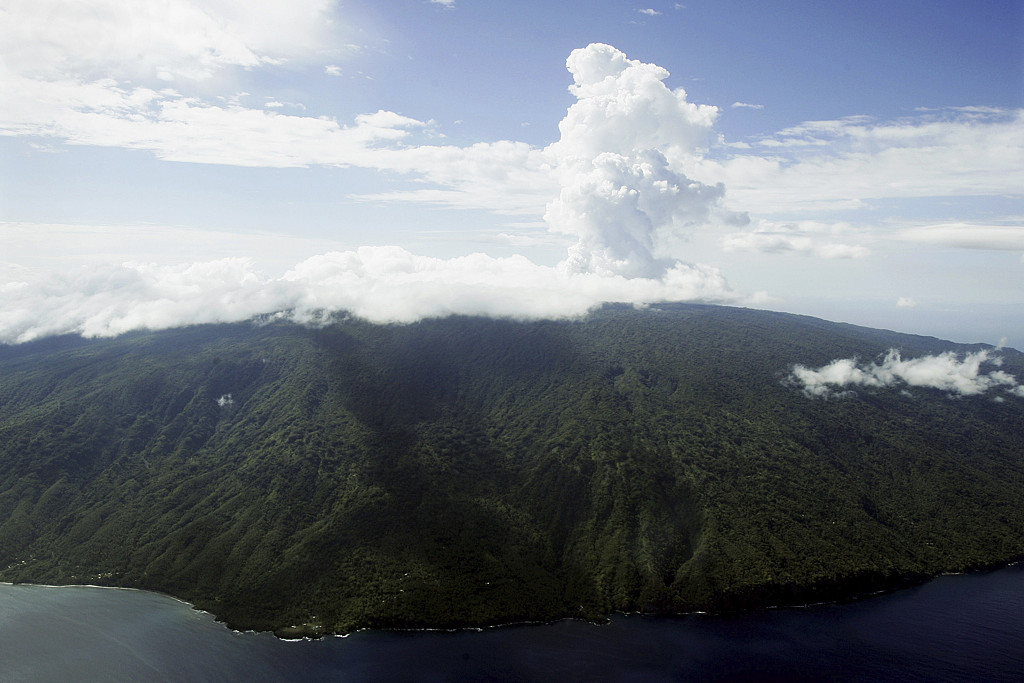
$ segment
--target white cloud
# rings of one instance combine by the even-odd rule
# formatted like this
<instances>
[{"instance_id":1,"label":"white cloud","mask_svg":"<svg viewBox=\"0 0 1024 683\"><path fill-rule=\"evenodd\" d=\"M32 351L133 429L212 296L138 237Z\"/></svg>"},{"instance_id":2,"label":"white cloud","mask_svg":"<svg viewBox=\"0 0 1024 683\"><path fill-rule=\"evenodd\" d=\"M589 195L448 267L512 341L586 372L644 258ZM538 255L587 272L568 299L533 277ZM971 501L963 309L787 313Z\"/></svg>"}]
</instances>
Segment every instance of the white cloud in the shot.
<instances>
[{"instance_id":1,"label":"white cloud","mask_svg":"<svg viewBox=\"0 0 1024 683\"><path fill-rule=\"evenodd\" d=\"M462 147L406 144L413 132L427 130L431 124L386 111L357 116L350 125L329 118L283 114L280 107L248 108L236 100L217 105L171 90L125 85L111 79L84 81L76 78L36 79L9 72L0 64L0 83L7 83L6 91L20 94L0 110L0 134L39 136L64 140L69 144L106 146L147 150L163 160L262 167L303 167L313 165L358 166L415 175L434 186L419 192L372 195L371 199L437 202L456 207L482 208L507 213L541 215L547 200L558 190L542 151L524 143L501 141Z\"/></svg>"},{"instance_id":2,"label":"white cloud","mask_svg":"<svg viewBox=\"0 0 1024 683\"><path fill-rule=\"evenodd\" d=\"M553 231L576 236L579 242L571 249L567 266L575 271L616 274L631 277L660 277L676 260L658 256L659 239L709 219L724 192L724 187L705 185L671 169L665 155L683 156L696 153L707 137L717 114L716 108L689 103L683 89L671 90L662 83L670 74L659 66L628 59L621 51L605 44L592 44L572 52L566 62L575 83L569 89L577 98L559 125L560 139L544 150L560 184L559 196L548 204L545 219Z\"/></svg>"},{"instance_id":3,"label":"white cloud","mask_svg":"<svg viewBox=\"0 0 1024 683\"><path fill-rule=\"evenodd\" d=\"M56 334L77 333L87 336L116 335L133 329L148 328L156 329L178 325L247 318L263 310L280 308L282 301L271 292L262 289L260 280L250 271L248 262L241 259L224 260L179 267L157 267L144 264L83 268L66 271L53 271L8 297L0 314L0 339L8 344Z\"/></svg>"},{"instance_id":4,"label":"white cloud","mask_svg":"<svg viewBox=\"0 0 1024 683\"><path fill-rule=\"evenodd\" d=\"M413 176L425 181L426 188L362 194L359 198L370 201L395 202L414 202L439 205L452 208L483 209L505 214L538 216L544 212L546 203L559 189L544 151L521 142L499 141L492 143L479 143L466 147L444 146L415 146L398 149L376 149L365 156L367 165Z\"/></svg>"},{"instance_id":5,"label":"white cloud","mask_svg":"<svg viewBox=\"0 0 1024 683\"><path fill-rule=\"evenodd\" d=\"M1015 193L1024 185L1024 113L990 109L932 113L896 122L876 123L864 117L804 123L760 141L761 152L714 160L703 156L718 112L715 107L688 103L684 90L665 87L666 69L632 60L611 46L596 44L573 52L567 61L577 99L559 125L560 140L543 149L508 140L461 147L416 144L414 133L428 132L432 124L389 112L361 115L350 124L323 117L285 115L275 100L256 110L237 101L215 105L164 87L148 87L108 78L88 79L67 66L83 62L52 57L46 78L0 68L0 81L14 94L0 113L0 134L41 136L83 144L148 150L165 160L270 167L322 165L354 166L392 171L423 182L418 188L365 194L368 201L408 201L521 215L548 215L553 230L579 235L587 267L601 267L591 256L615 269L632 252L647 260L638 273L656 269L664 235L700 220L716 221L724 183L732 207L767 213L862 207L872 198ZM827 258L856 258L868 254L866 246L840 241L806 240L803 235L759 230L726 236L726 249L810 253ZM614 190L630 188L616 209L632 223L617 234L630 241L604 253L586 243L607 230L599 224L582 226L573 217L583 214L587 188ZM974 226L970 238L957 234L960 223L906 230L903 239L1021 249L1020 226ZM202 66L209 53L238 67L273 59L256 48L274 41L238 29L232 33L253 55L183 46L176 48L184 63ZM323 4L310 1L307 10L324 13ZM648 184L644 199L630 192ZM649 205L660 216L643 216ZM677 210L665 211L672 195ZM198 9L184 2L185 14ZM613 165L608 153L623 157Z\"/></svg>"},{"instance_id":6,"label":"white cloud","mask_svg":"<svg viewBox=\"0 0 1024 683\"><path fill-rule=\"evenodd\" d=\"M757 141L758 153L734 153L724 159L692 158L683 166L689 175L708 183L723 182L729 189L730 203L736 208L764 213L834 210L860 208L873 199L951 196L1020 196L1024 181L1024 167L1018 160L1024 157L1024 110L955 110L938 115L929 113L892 122L875 122L866 117L852 117L840 120L808 122Z\"/></svg>"},{"instance_id":7,"label":"white cloud","mask_svg":"<svg viewBox=\"0 0 1024 683\"><path fill-rule=\"evenodd\" d=\"M916 308L918 305L917 301L911 297L899 297L896 302L896 306L900 308Z\"/></svg>"},{"instance_id":8,"label":"white cloud","mask_svg":"<svg viewBox=\"0 0 1024 683\"><path fill-rule=\"evenodd\" d=\"M570 250L570 267L581 272L608 272L633 277L657 277L674 263L671 259L658 258L655 253L658 232L706 220L713 206L722 196L724 189L695 183L669 170L663 156L652 149L627 156L611 153L602 154L585 164L574 174L566 174L559 197L550 203L545 218L554 230L578 236L578 242Z\"/></svg>"},{"instance_id":9,"label":"white cloud","mask_svg":"<svg viewBox=\"0 0 1024 683\"><path fill-rule=\"evenodd\" d=\"M852 231L852 227L845 223L830 224L814 221L777 222L761 220L753 230L725 235L719 242L726 252L749 251L768 253L795 253L815 256L826 259L838 259L861 258L870 254L870 250L863 246L831 241L835 237Z\"/></svg>"},{"instance_id":10,"label":"white cloud","mask_svg":"<svg viewBox=\"0 0 1024 683\"><path fill-rule=\"evenodd\" d=\"M813 250L813 242L809 237L801 235L778 231L755 230L746 232L734 233L724 236L721 240L721 246L726 252L743 251L755 251L767 253L793 252L808 253Z\"/></svg>"},{"instance_id":11,"label":"white cloud","mask_svg":"<svg viewBox=\"0 0 1024 683\"><path fill-rule=\"evenodd\" d=\"M798 364L793 368L790 377L808 397L828 397L833 391L847 387L890 387L903 384L914 387L924 387L937 389L961 396L979 395L993 389L1001 388L1017 396L1024 396L1019 381L1013 376L1001 370L982 371L983 366L1000 366L1002 361L986 350L966 354L961 361L951 352L905 360L897 349L891 349L881 361L858 365L856 359L838 359L816 370Z\"/></svg>"},{"instance_id":12,"label":"white cloud","mask_svg":"<svg viewBox=\"0 0 1024 683\"><path fill-rule=\"evenodd\" d=\"M581 272L599 272L636 277L658 277L675 263L675 256L661 254L669 237L705 221L737 219L718 207L725 188L700 183L669 167L666 154L678 159L701 153L718 112L716 108L687 102L685 90L665 87L666 69L628 58L621 51L602 43L572 51L565 64L574 78L570 91L577 99L559 124L560 139L541 150L522 143L504 141L461 148L423 146L376 151L372 162L379 167L419 175L435 187L368 195L363 198L380 201L408 200L469 208L488 208L512 214L535 214L541 208L551 231L576 237L567 266Z\"/></svg>"},{"instance_id":13,"label":"white cloud","mask_svg":"<svg viewBox=\"0 0 1024 683\"><path fill-rule=\"evenodd\" d=\"M62 19L47 27L37 6L61 14L68 5L48 0L18 5L29 19L15 31L0 61L0 87L10 94L0 112L0 134L44 137L75 144L146 150L165 160L267 167L356 166L393 172L416 187L361 195L365 201L409 201L545 218L551 231L575 241L560 272L520 270L541 282L583 288L586 308L597 290L633 302L662 296L670 280L720 298L727 289L716 270L680 264L676 238L706 223L743 222L721 207L725 184L731 203L762 212L859 205L872 197L1016 193L1024 183L1021 112L965 110L886 123L861 118L802 124L755 143L756 151L716 160L705 157L718 109L689 102L684 90L667 88L668 70L632 59L609 45L593 44L572 53L567 60L575 101L559 125L560 139L544 148L508 140L464 146L424 144L435 124L383 110L346 120L285 114L277 99L258 108L246 107L242 96L217 100L184 82L197 77L215 81L234 69L276 68L284 60L310 60L319 51L318 34L333 6L325 0L250 5L231 0L209 3L145 0L119 13L112 0L75 3L66 16L82 18L84 39L68 35L75 27ZM799 222L767 224L723 238L726 249L803 253L824 258L856 258L869 252L856 241ZM241 292L235 309L219 308L218 319L240 319L259 309L301 309L304 300L287 281L261 276L249 265L248 270L261 284ZM149 303L141 309L114 308L95 325L84 320L58 325L62 330L108 330L193 319L187 301L176 316ZM21 338L27 330L44 329L27 308L28 324L6 319L7 338ZM165 276L112 269L131 282L165 283ZM1017 244L1015 236L1005 231L977 243ZM125 67L146 40L154 46L141 61ZM181 16L204 32L173 32ZM507 310L530 312L532 306L516 303ZM472 309L460 293L456 310ZM424 315L441 309L420 301ZM323 73L338 76L342 69L330 64ZM454 266L436 269L456 277ZM146 293L126 284L120 291ZM931 225L930 238L945 234ZM93 52L89 40L102 41ZM68 319L59 309L53 319Z\"/></svg>"},{"instance_id":14,"label":"white cloud","mask_svg":"<svg viewBox=\"0 0 1024 683\"><path fill-rule=\"evenodd\" d=\"M575 80L569 89L577 99L559 125L561 140L553 146L565 148L565 155L592 158L603 152L627 154L636 149L660 149L673 156L686 156L705 145L718 113L717 107L689 103L684 89L670 90L663 82L669 75L668 71L659 66L628 59L625 54L609 45L596 43L572 52L565 64Z\"/></svg>"},{"instance_id":15,"label":"white cloud","mask_svg":"<svg viewBox=\"0 0 1024 683\"><path fill-rule=\"evenodd\" d=\"M950 247L985 250L1024 251L1024 225L991 225L956 222L914 227L905 229L899 232L899 237L904 240L941 245Z\"/></svg>"},{"instance_id":16,"label":"white cloud","mask_svg":"<svg viewBox=\"0 0 1024 683\"><path fill-rule=\"evenodd\" d=\"M375 144L398 141L427 124L386 111L358 116L354 125L344 126L331 119L289 115L231 104L224 106L210 105L171 91L158 92L141 86L128 90L109 83L83 83L75 81L37 81L13 77L22 98L0 112L0 133L62 138L69 143L149 150L162 160L270 167L298 167L312 164L373 165L371 159L376 153Z\"/></svg>"},{"instance_id":17,"label":"white cloud","mask_svg":"<svg viewBox=\"0 0 1024 683\"><path fill-rule=\"evenodd\" d=\"M269 99L264 104L265 108L275 109L290 108L301 110L305 110L306 107L303 104L295 102L285 102Z\"/></svg>"},{"instance_id":18,"label":"white cloud","mask_svg":"<svg viewBox=\"0 0 1024 683\"><path fill-rule=\"evenodd\" d=\"M871 253L869 249L860 245L851 245L838 243L818 245L815 249L815 254L824 259L853 259L866 257Z\"/></svg>"},{"instance_id":19,"label":"white cloud","mask_svg":"<svg viewBox=\"0 0 1024 683\"><path fill-rule=\"evenodd\" d=\"M365 247L352 251L332 252L301 261L280 278L265 277L246 259L230 259L176 266L130 263L117 266L93 266L33 275L31 281L2 284L5 305L0 310L0 343L18 343L50 335L74 333L89 336L111 336L138 329L160 329L193 324L238 321L279 312L301 322L315 321L326 311L344 311L374 322L409 322L428 317L458 314L542 318L579 316L603 302L614 301L638 304L677 300L728 301L735 299L721 274L712 267L676 264L658 279L571 272L563 267L539 266L522 257L494 258L480 253L448 260L418 256L398 247Z\"/></svg>"},{"instance_id":20,"label":"white cloud","mask_svg":"<svg viewBox=\"0 0 1024 683\"><path fill-rule=\"evenodd\" d=\"M427 121L373 126L308 116L283 116L279 108L246 108L239 101L215 104L190 79L218 82L233 69L280 68L280 64L337 58L341 23L330 0L277 0L253 4L235 0L140 0L128 4L112 0L14 0L4 15L0 89L10 94L0 110L0 134L38 136L79 144L148 150L166 160L251 166L349 165L406 173L426 183L422 191L377 193L373 198L425 202L518 214L539 213L565 180L551 177L553 168L565 168L565 152L592 159L607 152L628 156L637 150L655 150L664 155L666 169L691 182L728 187L730 206L763 214L858 207L877 197L1019 194L1024 182L1024 112L982 107L921 111L915 117L883 123L864 117L803 123L754 142L755 153L722 144L727 158L709 159L703 155L718 109L687 103L685 92L665 87L666 69L632 60L610 46L587 46L566 63L576 81L571 90L579 98L559 127L563 140L543 150L508 140L462 147L415 144L409 133L430 129ZM341 75L337 63L322 66L326 75ZM572 149L586 138L590 149ZM760 107L737 101L732 107Z\"/></svg>"},{"instance_id":21,"label":"white cloud","mask_svg":"<svg viewBox=\"0 0 1024 683\"><path fill-rule=\"evenodd\" d=\"M0 13L5 40L0 51L0 89L11 94L0 113L0 135L27 135L58 139L68 143L149 150L161 159L247 166L303 166L308 164L358 162L360 152L384 140L397 141L419 122L391 120L383 123L373 115L348 127L329 119L285 115L242 106L240 96L210 98L210 93L232 82L225 74L233 69L271 68L319 59L340 30L332 0L271 0L255 3L232 0L139 0L128 3L111 0L14 0L12 8ZM302 110L301 103L279 103ZM280 109L275 100L266 106Z\"/></svg>"},{"instance_id":22,"label":"white cloud","mask_svg":"<svg viewBox=\"0 0 1024 683\"><path fill-rule=\"evenodd\" d=\"M533 247L542 246L563 245L564 239L545 231L541 233L533 232L525 234L521 232L513 233L500 233L495 236L495 241L500 243L518 247Z\"/></svg>"},{"instance_id":23,"label":"white cloud","mask_svg":"<svg viewBox=\"0 0 1024 683\"><path fill-rule=\"evenodd\" d=\"M301 262L281 277L266 277L245 259L228 259L173 266L133 263L84 267L59 273L34 273L32 279L5 285L6 304L0 314L0 339L13 343L51 334L113 335L134 329L237 320L283 311L299 320L313 320L323 311L344 311L378 322L406 321L454 313L541 317L578 315L605 301L644 303L669 300L731 301L734 297L717 269L654 256L658 235L705 219L721 196L723 188L703 185L669 169L663 152L693 153L709 131L717 110L688 103L682 90L670 91L662 82L669 74L659 67L631 60L610 46L594 45L573 52L567 61L577 99L560 125L561 139L544 149L508 141L468 146L402 146L403 139L428 124L387 111L361 115L348 127L326 118L301 117L244 108L237 100L218 107L172 92L75 81L25 81L23 89L37 89L36 100L53 105L45 124L48 134L79 144L103 144L152 150L159 158L244 165L297 166L312 164L354 164L416 175L434 186L392 197L538 214L549 199L546 215L550 229L577 238L566 261L556 267L537 266L521 256L499 259L479 254L447 260L419 257L395 246L326 253ZM14 111L4 122L9 130L39 132L41 122L29 112Z\"/></svg>"},{"instance_id":24,"label":"white cloud","mask_svg":"<svg viewBox=\"0 0 1024 683\"><path fill-rule=\"evenodd\" d=\"M227 66L248 68L303 57L324 47L333 4L330 0L272 0L256 3L233 0L198 2L191 0L137 0L127 3L116 0L11 0L3 14L4 56L11 70L42 79L80 78L88 82L97 76L119 78L151 77L205 79Z\"/></svg>"},{"instance_id":25,"label":"white cloud","mask_svg":"<svg viewBox=\"0 0 1024 683\"><path fill-rule=\"evenodd\" d=\"M762 290L755 292L746 298L743 302L746 305L757 307L773 306L784 302L781 298L773 296L767 291Z\"/></svg>"},{"instance_id":26,"label":"white cloud","mask_svg":"<svg viewBox=\"0 0 1024 683\"><path fill-rule=\"evenodd\" d=\"M731 104L731 108L741 108L759 110L764 109L764 105L760 104L753 104L741 102L738 101Z\"/></svg>"},{"instance_id":27,"label":"white cloud","mask_svg":"<svg viewBox=\"0 0 1024 683\"><path fill-rule=\"evenodd\" d=\"M636 12L642 14L649 16L657 16L662 15L660 11L653 9L647 8L645 9L636 9Z\"/></svg>"},{"instance_id":28,"label":"white cloud","mask_svg":"<svg viewBox=\"0 0 1024 683\"><path fill-rule=\"evenodd\" d=\"M0 222L0 244L4 245L0 255L0 282L45 279L47 270L71 271L82 267L93 268L132 261L175 264L224 259L243 254L253 258L253 263L275 275L282 274L297 262L316 254L351 247L348 243L335 239L302 237L292 234L217 231L148 224L92 225Z\"/></svg>"},{"instance_id":29,"label":"white cloud","mask_svg":"<svg viewBox=\"0 0 1024 683\"><path fill-rule=\"evenodd\" d=\"M430 0L431 3L441 5L447 8L453 8L455 4L455 0Z\"/></svg>"}]
</instances>

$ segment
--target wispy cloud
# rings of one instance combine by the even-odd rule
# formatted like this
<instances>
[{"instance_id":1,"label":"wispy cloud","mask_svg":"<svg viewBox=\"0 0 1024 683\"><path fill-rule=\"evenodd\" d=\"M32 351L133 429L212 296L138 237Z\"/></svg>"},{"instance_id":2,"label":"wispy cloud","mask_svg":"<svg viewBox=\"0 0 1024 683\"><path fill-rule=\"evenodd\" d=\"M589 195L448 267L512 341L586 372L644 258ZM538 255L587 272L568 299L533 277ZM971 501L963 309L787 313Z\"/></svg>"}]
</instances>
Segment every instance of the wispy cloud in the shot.
<instances>
[{"instance_id":1,"label":"wispy cloud","mask_svg":"<svg viewBox=\"0 0 1024 683\"><path fill-rule=\"evenodd\" d=\"M654 9L648 8L643 9L636 9L635 11L640 14L648 16L658 16L662 14L660 11Z\"/></svg>"},{"instance_id":2,"label":"wispy cloud","mask_svg":"<svg viewBox=\"0 0 1024 683\"><path fill-rule=\"evenodd\" d=\"M235 0L205 3L188 0L137 0L128 4L114 0L14 0L11 10L18 20L6 23L4 57L8 70L47 80L70 78L82 81L158 77L165 80L186 79L207 79L226 67L252 68L289 60L304 60L326 47L334 9L332 0L302 0L254 3Z\"/></svg>"},{"instance_id":3,"label":"wispy cloud","mask_svg":"<svg viewBox=\"0 0 1024 683\"><path fill-rule=\"evenodd\" d=\"M845 223L828 224L816 221L776 222L761 220L753 230L728 234L719 241L722 247L726 252L747 251L767 253L794 253L817 256L826 259L849 258L860 258L870 254L870 250L865 246L834 241L837 236L853 232L852 227Z\"/></svg>"},{"instance_id":4,"label":"wispy cloud","mask_svg":"<svg viewBox=\"0 0 1024 683\"><path fill-rule=\"evenodd\" d=\"M979 111L944 111L941 115L930 113L895 121L878 122L864 116L837 120L808 122L756 141L753 152L736 153L736 148L724 147L725 157L693 159L685 166L703 182L723 182L729 189L730 203L741 209L769 213L855 209L877 199L953 196L1021 196L1024 185L1024 167L1018 160L1024 157L1024 110L987 110Z\"/></svg>"},{"instance_id":5,"label":"wispy cloud","mask_svg":"<svg viewBox=\"0 0 1024 683\"><path fill-rule=\"evenodd\" d=\"M408 136L412 130L425 128L426 123L385 111L357 116L353 125L343 125L330 119L282 114L233 104L219 105L203 103L172 91L156 91L142 87L124 89L105 83L84 83L73 81L46 82L15 78L8 80L26 99L0 113L0 130L6 134L43 136L63 139L72 144L108 146L152 151L161 160L269 167L301 167L313 164L388 165L374 147L383 142L394 143Z\"/></svg>"},{"instance_id":6,"label":"wispy cloud","mask_svg":"<svg viewBox=\"0 0 1024 683\"><path fill-rule=\"evenodd\" d=\"M759 110L764 109L764 105L760 104L753 104L741 102L738 101L731 104L731 108L741 108Z\"/></svg>"},{"instance_id":7,"label":"wispy cloud","mask_svg":"<svg viewBox=\"0 0 1024 683\"><path fill-rule=\"evenodd\" d=\"M901 230L898 235L901 239L915 242L926 243L958 248L1000 251L1024 251L1024 220L1015 225L974 224L962 222L937 224L913 227Z\"/></svg>"}]
</instances>

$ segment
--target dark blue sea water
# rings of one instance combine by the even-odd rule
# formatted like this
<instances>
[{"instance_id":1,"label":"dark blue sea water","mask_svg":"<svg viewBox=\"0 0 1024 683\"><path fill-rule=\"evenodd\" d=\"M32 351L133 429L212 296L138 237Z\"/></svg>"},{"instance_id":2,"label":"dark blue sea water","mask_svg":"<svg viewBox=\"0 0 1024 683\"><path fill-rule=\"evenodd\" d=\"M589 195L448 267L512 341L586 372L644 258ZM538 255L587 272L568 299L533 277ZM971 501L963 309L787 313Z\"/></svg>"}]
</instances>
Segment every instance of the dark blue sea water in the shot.
<instances>
[{"instance_id":1,"label":"dark blue sea water","mask_svg":"<svg viewBox=\"0 0 1024 683\"><path fill-rule=\"evenodd\" d=\"M593 680L634 681L830 680L835 681L1024 681L1024 565L993 572L942 577L918 587L845 604L756 611L731 617L695 615L674 618L616 617L606 626L569 621L546 625L501 627L480 632L361 632L346 638L285 642L266 634L233 633L210 617L170 598L137 591L91 588L0 585L0 681L561 681Z\"/></svg>"}]
</instances>

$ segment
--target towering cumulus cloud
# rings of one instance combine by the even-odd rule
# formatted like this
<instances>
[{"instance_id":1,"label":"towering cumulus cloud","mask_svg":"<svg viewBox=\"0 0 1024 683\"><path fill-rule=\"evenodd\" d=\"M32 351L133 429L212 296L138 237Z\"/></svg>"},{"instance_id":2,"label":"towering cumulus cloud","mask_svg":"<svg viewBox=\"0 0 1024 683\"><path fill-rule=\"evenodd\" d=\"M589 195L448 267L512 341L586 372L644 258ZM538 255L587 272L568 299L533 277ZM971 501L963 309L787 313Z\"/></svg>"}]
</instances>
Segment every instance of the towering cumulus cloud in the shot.
<instances>
[{"instance_id":1,"label":"towering cumulus cloud","mask_svg":"<svg viewBox=\"0 0 1024 683\"><path fill-rule=\"evenodd\" d=\"M689 103L683 89L671 90L662 82L670 75L664 68L629 59L620 51L603 43L572 51L566 63L575 83L569 89L578 98L559 125L561 139L546 149L553 158L560 186L559 196L548 204L545 219L552 230L577 237L565 265L570 272L586 272L658 279L673 267L686 267L658 254L659 239L676 230L706 220L724 193L723 185L707 186L671 169L666 154L675 159L692 153L706 140L717 115L716 107Z\"/></svg>"}]
</instances>

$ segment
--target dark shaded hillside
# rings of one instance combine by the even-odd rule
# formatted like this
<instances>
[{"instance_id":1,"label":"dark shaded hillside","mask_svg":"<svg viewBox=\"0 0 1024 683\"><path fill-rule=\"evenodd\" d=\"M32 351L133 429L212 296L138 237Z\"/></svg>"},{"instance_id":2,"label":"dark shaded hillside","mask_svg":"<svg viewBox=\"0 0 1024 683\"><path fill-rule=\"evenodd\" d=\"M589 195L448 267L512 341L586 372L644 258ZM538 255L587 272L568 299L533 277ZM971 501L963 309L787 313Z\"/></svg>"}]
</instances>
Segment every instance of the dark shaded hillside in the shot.
<instances>
[{"instance_id":1,"label":"dark shaded hillside","mask_svg":"<svg viewBox=\"0 0 1024 683\"><path fill-rule=\"evenodd\" d=\"M908 356L967 349L945 342L776 313L680 304L637 310L611 307L578 322L519 322L459 317L394 327L347 321L317 330L286 324L210 326L92 341L62 339L0 349L0 580L135 586L179 595L241 627L319 632L388 625L452 626L605 614L610 611L717 609L830 597L1024 556L1024 398L950 397L934 389L865 389L846 399L810 399L784 381L794 363L818 367L840 357L873 358L895 345ZM1024 378L1021 354L1005 350L1002 370Z\"/></svg>"}]
</instances>

